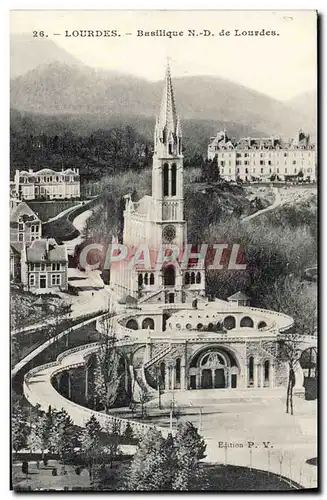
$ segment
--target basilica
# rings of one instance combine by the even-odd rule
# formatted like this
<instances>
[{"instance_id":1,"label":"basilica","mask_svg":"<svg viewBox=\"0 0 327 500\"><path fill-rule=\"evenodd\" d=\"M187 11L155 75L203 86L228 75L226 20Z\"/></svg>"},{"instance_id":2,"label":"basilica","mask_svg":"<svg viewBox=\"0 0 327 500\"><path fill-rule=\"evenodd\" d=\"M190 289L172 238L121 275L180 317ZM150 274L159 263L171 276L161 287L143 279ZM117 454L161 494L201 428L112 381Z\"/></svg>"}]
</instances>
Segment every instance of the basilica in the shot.
<instances>
[{"instance_id":1,"label":"basilica","mask_svg":"<svg viewBox=\"0 0 327 500\"><path fill-rule=\"evenodd\" d=\"M119 361L116 379L111 381L117 395L114 406L145 402L156 403L158 396L166 399L192 396L188 391L208 390L229 391L237 397L251 397L263 390L280 394L277 389L288 384L289 366L279 350L281 341L293 330L293 318L279 312L251 307L251 299L238 290L226 300L209 300L205 294L206 268L200 260L190 258L182 267L168 252L159 265L153 266L152 257L134 265L131 259L119 259L110 270L110 309L96 318L96 330L100 333L101 341L77 346L60 354L56 361L32 369L24 376L24 393L29 402L47 411L50 403L53 408L66 408L76 424L83 427L92 414L104 425L115 420L115 416L96 410L99 397L96 382L96 367L106 339L113 348L113 353ZM177 112L170 70L168 66L166 73L160 112L155 125L151 195L134 202L127 193L124 215L123 245L130 249L144 247L152 255L165 246L182 251L187 247L187 223L184 216L182 130ZM294 390L303 394L304 374L298 361L295 370ZM317 348L317 337L304 337L297 349ZM143 432L148 429L147 424L134 421L133 426Z\"/></svg>"},{"instance_id":2,"label":"basilica","mask_svg":"<svg viewBox=\"0 0 327 500\"><path fill-rule=\"evenodd\" d=\"M271 388L284 384L287 377L286 366L279 361L277 336L293 327L293 318L276 312L250 307L249 298L239 291L226 301L222 300L209 301L205 296L205 269L203 264L192 263L183 268L164 261L160 268L131 266L126 259L111 269L111 286L121 310L114 320L114 330L120 341L128 365L127 370L133 381L134 399L142 392L155 393L159 384L164 391L215 388ZM182 249L187 245L187 222L184 217L182 130L177 111L170 69L168 65L166 72L160 112L155 125L151 196L146 196L135 203L127 193L124 215L123 244L129 247L138 247L143 244L149 247L151 253L166 244ZM100 319L97 328L102 329Z\"/></svg>"}]
</instances>

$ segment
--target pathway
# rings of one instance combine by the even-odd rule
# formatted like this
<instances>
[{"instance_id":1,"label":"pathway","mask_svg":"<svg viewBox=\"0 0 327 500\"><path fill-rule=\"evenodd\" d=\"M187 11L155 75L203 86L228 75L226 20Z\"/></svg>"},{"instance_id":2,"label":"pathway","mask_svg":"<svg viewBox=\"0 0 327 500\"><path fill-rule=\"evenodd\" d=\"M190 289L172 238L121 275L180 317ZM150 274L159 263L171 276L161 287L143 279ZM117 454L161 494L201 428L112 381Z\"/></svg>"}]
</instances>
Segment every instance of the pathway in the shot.
<instances>
[{"instance_id":1,"label":"pathway","mask_svg":"<svg viewBox=\"0 0 327 500\"><path fill-rule=\"evenodd\" d=\"M47 220L46 223L48 223L56 220L59 219L65 215L67 215L71 212L75 210L77 207L81 206L83 202L79 202L73 205L74 206L69 207L61 212L55 216Z\"/></svg>"},{"instance_id":2,"label":"pathway","mask_svg":"<svg viewBox=\"0 0 327 500\"><path fill-rule=\"evenodd\" d=\"M102 427L106 428L112 422L118 420L122 423L122 433L129 421L134 431L144 433L150 429L152 425L134 421L99 412L79 405L62 396L51 384L51 380L54 375L65 370L76 368L85 364L85 356L89 355L98 350L99 343L94 343L87 346L80 346L69 350L59 355L56 361L51 363L34 368L27 373L24 378L24 394L27 400L34 406L39 404L42 410L47 411L49 406L57 410L65 409L69 414L75 424L81 427L85 427L86 422L94 415ZM168 434L168 429L159 427L164 436Z\"/></svg>"},{"instance_id":3,"label":"pathway","mask_svg":"<svg viewBox=\"0 0 327 500\"><path fill-rule=\"evenodd\" d=\"M275 200L273 204L267 207L252 214L241 219L241 223L246 222L252 219L270 211L275 209L276 208L281 205L282 202L281 197L279 190L280 189L276 187L275 189L274 187L275 196Z\"/></svg>"},{"instance_id":4,"label":"pathway","mask_svg":"<svg viewBox=\"0 0 327 500\"><path fill-rule=\"evenodd\" d=\"M75 227L80 233L77 237L71 240L65 242L67 249L68 255L73 255L75 250L75 247L83 242L84 238L82 234L83 231L85 227L87 220L92 214L92 210L86 210L79 215L73 220L73 224Z\"/></svg>"}]
</instances>

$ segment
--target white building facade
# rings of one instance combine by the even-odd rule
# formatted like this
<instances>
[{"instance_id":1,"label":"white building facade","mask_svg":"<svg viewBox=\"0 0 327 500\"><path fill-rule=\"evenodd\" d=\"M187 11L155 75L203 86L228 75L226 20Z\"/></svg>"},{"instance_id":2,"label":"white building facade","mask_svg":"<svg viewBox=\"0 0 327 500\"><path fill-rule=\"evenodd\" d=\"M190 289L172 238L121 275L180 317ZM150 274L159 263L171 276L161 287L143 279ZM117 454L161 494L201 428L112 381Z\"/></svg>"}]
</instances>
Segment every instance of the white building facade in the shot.
<instances>
[{"instance_id":1,"label":"white building facade","mask_svg":"<svg viewBox=\"0 0 327 500\"><path fill-rule=\"evenodd\" d=\"M25 290L35 293L47 293L59 291L66 291L68 287L68 279L67 275L68 265L68 261L67 248L65 244L58 245L54 239L40 239L33 241L30 245L24 244L21 254L21 281Z\"/></svg>"},{"instance_id":2,"label":"white building facade","mask_svg":"<svg viewBox=\"0 0 327 500\"><path fill-rule=\"evenodd\" d=\"M310 137L301 131L293 140L286 142L277 137L255 138L243 138L236 142L229 138L225 130L211 138L207 154L208 160L216 159L221 176L225 179L234 181L241 180L246 182L280 180L280 181L297 180L315 182L317 178L316 169L316 146L310 142Z\"/></svg>"},{"instance_id":3,"label":"white building facade","mask_svg":"<svg viewBox=\"0 0 327 500\"><path fill-rule=\"evenodd\" d=\"M79 169L68 169L60 171L55 171L51 169L45 168L38 171L34 171L30 168L28 171L22 170L16 170L14 180L15 195L24 200L44 199L46 200L80 198L80 178Z\"/></svg>"}]
</instances>

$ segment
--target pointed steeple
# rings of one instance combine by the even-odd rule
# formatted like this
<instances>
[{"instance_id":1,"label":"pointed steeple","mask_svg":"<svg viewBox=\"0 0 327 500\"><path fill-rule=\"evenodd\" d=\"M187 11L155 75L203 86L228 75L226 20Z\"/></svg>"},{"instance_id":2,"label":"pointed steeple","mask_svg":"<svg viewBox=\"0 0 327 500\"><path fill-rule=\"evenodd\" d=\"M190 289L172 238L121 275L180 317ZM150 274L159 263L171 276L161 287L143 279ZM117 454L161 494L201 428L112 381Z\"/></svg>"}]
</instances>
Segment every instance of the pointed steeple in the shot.
<instances>
[{"instance_id":1,"label":"pointed steeple","mask_svg":"<svg viewBox=\"0 0 327 500\"><path fill-rule=\"evenodd\" d=\"M175 102L174 93L172 82L169 61L167 61L167 64L163 92L160 111L159 120L159 126L161 130L166 129L167 136L171 132L172 134L176 134L177 130L178 119L177 115Z\"/></svg>"},{"instance_id":2,"label":"pointed steeple","mask_svg":"<svg viewBox=\"0 0 327 500\"><path fill-rule=\"evenodd\" d=\"M167 62L163 93L162 98L159 117L157 118L156 122L154 138L155 144L155 152L160 155L165 157L166 155L178 156L182 154L182 131L180 121L177 115L174 93L169 62Z\"/></svg>"}]
</instances>

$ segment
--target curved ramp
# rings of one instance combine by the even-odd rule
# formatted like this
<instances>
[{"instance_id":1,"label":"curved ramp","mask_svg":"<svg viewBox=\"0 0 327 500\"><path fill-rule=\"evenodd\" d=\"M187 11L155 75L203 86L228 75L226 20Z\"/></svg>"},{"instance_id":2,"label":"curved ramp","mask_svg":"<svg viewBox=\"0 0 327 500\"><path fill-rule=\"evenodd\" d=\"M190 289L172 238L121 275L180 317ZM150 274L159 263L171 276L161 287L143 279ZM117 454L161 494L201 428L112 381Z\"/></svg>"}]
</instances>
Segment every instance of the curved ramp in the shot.
<instances>
[{"instance_id":1,"label":"curved ramp","mask_svg":"<svg viewBox=\"0 0 327 500\"><path fill-rule=\"evenodd\" d=\"M81 427L85 427L86 423L92 415L96 417L102 428L106 428L115 421L120 421L122 433L126 427L128 421L132 427L134 432L144 434L153 426L132 420L115 417L114 415L106 414L87 408L65 398L52 386L51 379L57 374L63 371L76 368L85 365L85 357L97 351L99 347L99 343L95 343L85 346L81 346L69 350L59 355L56 361L33 369L25 375L23 387L25 397L33 407L39 404L42 410L47 411L50 405L55 410L65 409L70 416L75 424ZM156 426L164 436L168 435L169 429Z\"/></svg>"}]
</instances>

